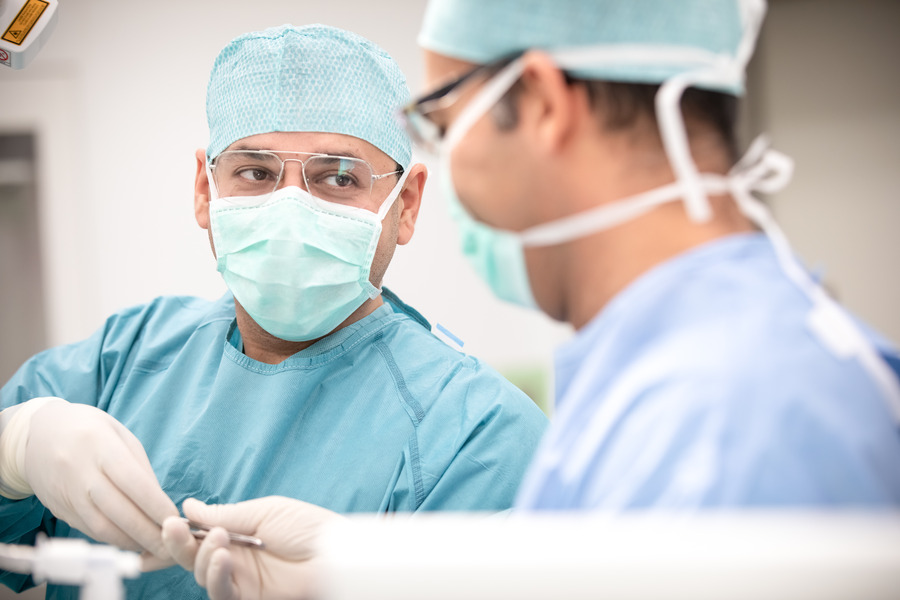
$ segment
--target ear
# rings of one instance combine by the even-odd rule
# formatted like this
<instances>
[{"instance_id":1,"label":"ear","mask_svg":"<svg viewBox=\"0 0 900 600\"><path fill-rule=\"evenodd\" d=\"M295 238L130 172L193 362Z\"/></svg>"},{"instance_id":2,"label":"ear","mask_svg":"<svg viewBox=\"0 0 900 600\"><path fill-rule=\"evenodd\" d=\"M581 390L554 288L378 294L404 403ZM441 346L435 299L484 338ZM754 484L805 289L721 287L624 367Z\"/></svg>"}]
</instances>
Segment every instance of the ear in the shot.
<instances>
[{"instance_id":1,"label":"ear","mask_svg":"<svg viewBox=\"0 0 900 600\"><path fill-rule=\"evenodd\" d=\"M209 229L209 213L210 187L206 170L206 154L205 149L200 148L195 152L196 164L194 202L194 206L195 218L199 226L204 229Z\"/></svg>"},{"instance_id":2,"label":"ear","mask_svg":"<svg viewBox=\"0 0 900 600\"><path fill-rule=\"evenodd\" d=\"M404 245L410 241L413 235L420 206L425 183L427 178L427 168L422 164L418 163L411 166L404 186L396 202L403 204L399 222L397 244Z\"/></svg>"},{"instance_id":3,"label":"ear","mask_svg":"<svg viewBox=\"0 0 900 600\"><path fill-rule=\"evenodd\" d=\"M549 153L556 153L572 138L583 125L581 121L587 99L580 87L569 85L563 72L545 52L533 50L523 54L523 72L520 80L524 90L519 99L519 107L520 121L528 127L538 148Z\"/></svg>"}]
</instances>

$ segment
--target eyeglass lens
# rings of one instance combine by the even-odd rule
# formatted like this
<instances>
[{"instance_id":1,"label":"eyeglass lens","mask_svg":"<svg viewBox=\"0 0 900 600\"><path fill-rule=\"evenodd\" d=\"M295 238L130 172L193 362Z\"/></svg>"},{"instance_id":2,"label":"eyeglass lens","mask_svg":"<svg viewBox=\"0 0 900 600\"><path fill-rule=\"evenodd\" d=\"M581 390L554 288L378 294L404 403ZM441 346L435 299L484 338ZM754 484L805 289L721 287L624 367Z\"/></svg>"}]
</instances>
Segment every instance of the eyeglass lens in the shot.
<instances>
[{"instance_id":1,"label":"eyeglass lens","mask_svg":"<svg viewBox=\"0 0 900 600\"><path fill-rule=\"evenodd\" d=\"M409 104L401 111L404 121L406 130L417 144L427 151L435 153L445 133L445 128L438 125L430 118L428 113L439 107L442 101L455 101L453 93L459 90L460 86L478 74L495 72L509 64L523 54L520 51L501 58L493 62L475 66L444 86L415 100Z\"/></svg>"},{"instance_id":2,"label":"eyeglass lens","mask_svg":"<svg viewBox=\"0 0 900 600\"><path fill-rule=\"evenodd\" d=\"M415 143L427 151L435 153L444 134L444 129L436 124L430 117L429 113L444 100L452 95L461 85L486 68L486 65L478 65L442 87L412 102L402 111L407 131Z\"/></svg>"},{"instance_id":3,"label":"eyeglass lens","mask_svg":"<svg viewBox=\"0 0 900 600\"><path fill-rule=\"evenodd\" d=\"M368 163L357 158L323 155L313 155L300 159L289 158L283 159L274 153L261 151L226 151L215 158L213 173L219 196L254 196L268 194L275 191L283 174L284 163L294 161L302 163L302 172L307 191L314 196L329 201L364 205L370 199L374 175Z\"/></svg>"}]
</instances>

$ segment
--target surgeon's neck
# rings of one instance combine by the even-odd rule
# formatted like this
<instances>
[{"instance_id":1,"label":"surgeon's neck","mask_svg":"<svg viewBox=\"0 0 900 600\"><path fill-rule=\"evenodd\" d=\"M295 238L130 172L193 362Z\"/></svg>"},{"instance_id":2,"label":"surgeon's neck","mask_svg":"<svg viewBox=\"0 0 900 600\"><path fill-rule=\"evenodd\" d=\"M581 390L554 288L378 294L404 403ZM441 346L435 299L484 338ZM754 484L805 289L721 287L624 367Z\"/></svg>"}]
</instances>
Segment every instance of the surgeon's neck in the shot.
<instances>
[{"instance_id":1,"label":"surgeon's neck","mask_svg":"<svg viewBox=\"0 0 900 600\"><path fill-rule=\"evenodd\" d=\"M730 196L710 197L714 216L709 222L700 224L690 221L680 200L656 207L647 213L621 225L553 248L548 248L543 271L553 274L543 284L544 290L556 288L556 297L545 296L556 311L555 318L568 322L578 329L584 327L617 295L641 276L662 263L695 247L726 236L755 230L753 226L741 213ZM629 197L675 181L664 154L652 159L643 158L628 160L626 149L612 147L605 156L594 157L594 165L605 165L597 178L606 183L602 186L585 187L571 196L582 195L578 211ZM730 167L713 153L697 152L694 157L701 172L724 173ZM574 175L569 181L579 181Z\"/></svg>"},{"instance_id":2,"label":"surgeon's neck","mask_svg":"<svg viewBox=\"0 0 900 600\"><path fill-rule=\"evenodd\" d=\"M267 364L278 364L297 353L311 346L322 338L306 341L290 341L281 339L271 335L255 322L236 299L235 305L237 324L243 343L243 354L259 362ZM328 335L333 333L369 315L384 303L380 296L366 301L343 322Z\"/></svg>"},{"instance_id":3,"label":"surgeon's neck","mask_svg":"<svg viewBox=\"0 0 900 600\"><path fill-rule=\"evenodd\" d=\"M727 236L754 230L749 224L730 226L719 221L698 225L690 222L679 202L670 206L661 207L655 211L619 228L614 232L608 232L574 242L561 252L568 255L567 263L574 266L569 272L569 277L562 285L567 290L565 302L565 319L577 329L584 327L615 297L640 277L661 264L696 247ZM714 206L733 202L728 196L711 199Z\"/></svg>"}]
</instances>

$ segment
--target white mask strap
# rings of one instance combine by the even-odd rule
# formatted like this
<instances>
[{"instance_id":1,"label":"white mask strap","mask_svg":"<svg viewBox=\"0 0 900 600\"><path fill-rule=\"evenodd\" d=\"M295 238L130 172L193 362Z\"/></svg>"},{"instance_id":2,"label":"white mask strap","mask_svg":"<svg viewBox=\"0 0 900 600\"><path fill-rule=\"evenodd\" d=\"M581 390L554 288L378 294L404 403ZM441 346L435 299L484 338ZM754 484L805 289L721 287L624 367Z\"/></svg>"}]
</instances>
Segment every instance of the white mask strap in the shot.
<instances>
[{"instance_id":1,"label":"white mask strap","mask_svg":"<svg viewBox=\"0 0 900 600\"><path fill-rule=\"evenodd\" d=\"M205 161L205 169L208 180L209 192L209 198L210 202L218 199L219 198L214 178L209 164L210 160L208 157Z\"/></svg>"},{"instance_id":2,"label":"white mask strap","mask_svg":"<svg viewBox=\"0 0 900 600\"><path fill-rule=\"evenodd\" d=\"M681 199L681 189L676 182L638 195L629 197L560 219L532 227L518 234L524 246L531 247L545 246L558 244L608 229L629 221L647 212L659 204Z\"/></svg>"},{"instance_id":3,"label":"white mask strap","mask_svg":"<svg viewBox=\"0 0 900 600\"><path fill-rule=\"evenodd\" d=\"M518 234L523 244L530 247L553 245L569 241L623 224L649 211L660 204L683 199L683 182L674 182L667 185L656 188L553 221L532 227ZM745 191L748 196L752 192L774 193L784 187L790 179L793 164L790 158L767 149L766 138L759 138L751 147L750 151L732 170L728 176L705 174L697 174L697 185L705 197L707 193L716 195L730 193L736 187Z\"/></svg>"},{"instance_id":4,"label":"white mask strap","mask_svg":"<svg viewBox=\"0 0 900 600\"><path fill-rule=\"evenodd\" d=\"M401 192L409 173L409 170L404 170L397 182L379 209L378 216L379 221L383 220Z\"/></svg>"},{"instance_id":5,"label":"white mask strap","mask_svg":"<svg viewBox=\"0 0 900 600\"><path fill-rule=\"evenodd\" d=\"M448 129L441 146L444 153L448 153L480 118L497 103L519 78L522 72L523 66L521 58L515 60L504 68L489 80L473 99L467 104Z\"/></svg>"}]
</instances>

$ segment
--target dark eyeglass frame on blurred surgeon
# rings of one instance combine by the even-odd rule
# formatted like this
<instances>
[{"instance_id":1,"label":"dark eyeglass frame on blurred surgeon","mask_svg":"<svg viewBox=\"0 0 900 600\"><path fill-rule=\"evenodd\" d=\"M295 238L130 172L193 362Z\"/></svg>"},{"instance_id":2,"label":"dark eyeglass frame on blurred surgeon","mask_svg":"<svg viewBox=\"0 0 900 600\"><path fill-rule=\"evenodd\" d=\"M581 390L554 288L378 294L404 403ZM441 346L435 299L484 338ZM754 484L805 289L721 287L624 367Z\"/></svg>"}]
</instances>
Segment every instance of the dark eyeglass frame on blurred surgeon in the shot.
<instances>
[{"instance_id":1,"label":"dark eyeglass frame on blurred surgeon","mask_svg":"<svg viewBox=\"0 0 900 600\"><path fill-rule=\"evenodd\" d=\"M398 117L416 145L435 155L446 132L446 127L435 122L429 115L439 110L445 109L457 101L463 90L463 84L472 80L479 75L491 75L511 63L522 55L525 51L520 51L491 62L475 66L440 88L419 97L400 109Z\"/></svg>"}]
</instances>

